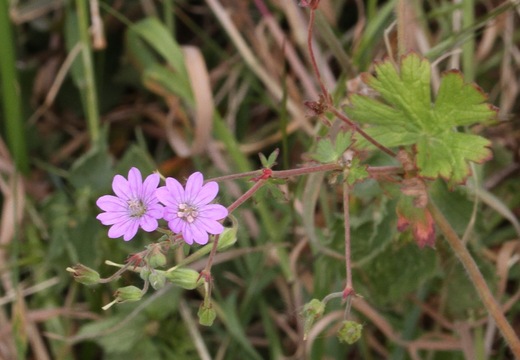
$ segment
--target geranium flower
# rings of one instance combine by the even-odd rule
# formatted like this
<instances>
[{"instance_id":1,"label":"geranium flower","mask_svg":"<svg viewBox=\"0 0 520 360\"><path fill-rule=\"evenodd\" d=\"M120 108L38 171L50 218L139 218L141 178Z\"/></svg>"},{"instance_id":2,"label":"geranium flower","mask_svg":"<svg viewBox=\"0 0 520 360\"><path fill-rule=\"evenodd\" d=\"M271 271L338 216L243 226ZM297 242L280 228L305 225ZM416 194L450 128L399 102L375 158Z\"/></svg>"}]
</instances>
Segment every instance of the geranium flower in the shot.
<instances>
[{"instance_id":1,"label":"geranium flower","mask_svg":"<svg viewBox=\"0 0 520 360\"><path fill-rule=\"evenodd\" d=\"M122 236L125 241L131 240L136 234L139 227L148 232L156 230L158 226L158 219L163 218L164 208L158 203L156 192L160 179L159 174L150 174L143 183L141 173L136 167L129 169L128 180L120 175L116 175L113 180L112 185L113 190L116 196L110 195L101 196L96 202L97 206L105 212L98 215L97 218L104 225L112 225L107 233L110 238L117 238Z\"/></svg>"},{"instance_id":2,"label":"geranium flower","mask_svg":"<svg viewBox=\"0 0 520 360\"><path fill-rule=\"evenodd\" d=\"M224 206L217 204L210 204L215 198L219 190L219 185L215 182L209 182L203 185L203 176L200 172L196 172L188 178L185 188L176 180L172 178L166 178L166 186L158 188L156 193L159 201L165 205L164 218L168 222L168 226L173 232L182 234L185 242L191 245L194 242L203 245L207 243L209 239L209 234L219 234L223 232L224 228L218 221L224 218L228 215L228 211Z\"/></svg>"}]
</instances>

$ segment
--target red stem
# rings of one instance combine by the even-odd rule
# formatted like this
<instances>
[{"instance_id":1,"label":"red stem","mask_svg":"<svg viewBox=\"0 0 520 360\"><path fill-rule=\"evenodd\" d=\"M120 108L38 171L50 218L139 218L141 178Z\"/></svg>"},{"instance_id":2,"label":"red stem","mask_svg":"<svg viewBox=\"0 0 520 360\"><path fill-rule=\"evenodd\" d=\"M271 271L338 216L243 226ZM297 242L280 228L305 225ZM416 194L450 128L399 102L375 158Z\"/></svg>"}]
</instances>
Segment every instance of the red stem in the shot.
<instances>
[{"instance_id":1,"label":"red stem","mask_svg":"<svg viewBox=\"0 0 520 360\"><path fill-rule=\"evenodd\" d=\"M308 30L307 43L311 60L312 66L321 89L323 97L328 104L330 100L330 97L326 88L322 81L321 76L315 57L313 50L312 43L312 35L313 27L315 16L315 10L311 8L310 12L310 16Z\"/></svg>"},{"instance_id":2,"label":"red stem","mask_svg":"<svg viewBox=\"0 0 520 360\"><path fill-rule=\"evenodd\" d=\"M261 179L255 183L249 190L242 195L234 202L230 205L229 205L227 209L229 214L230 213L247 200L267 182L267 180L265 179Z\"/></svg>"}]
</instances>

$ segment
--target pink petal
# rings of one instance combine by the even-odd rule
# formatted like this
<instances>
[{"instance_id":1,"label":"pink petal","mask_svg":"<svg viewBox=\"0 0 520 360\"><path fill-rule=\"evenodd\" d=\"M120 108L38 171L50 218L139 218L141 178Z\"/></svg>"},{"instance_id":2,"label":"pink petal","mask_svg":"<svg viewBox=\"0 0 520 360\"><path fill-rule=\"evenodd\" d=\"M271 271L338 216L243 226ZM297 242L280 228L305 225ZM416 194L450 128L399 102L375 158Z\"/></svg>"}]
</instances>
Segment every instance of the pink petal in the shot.
<instances>
[{"instance_id":1,"label":"pink petal","mask_svg":"<svg viewBox=\"0 0 520 360\"><path fill-rule=\"evenodd\" d=\"M219 185L215 182L209 182L202 186L202 187L198 193L193 200L192 204L199 206L201 205L205 205L212 201L216 196L219 190Z\"/></svg>"},{"instance_id":2,"label":"pink petal","mask_svg":"<svg viewBox=\"0 0 520 360\"><path fill-rule=\"evenodd\" d=\"M164 210L163 218L167 221L172 221L177 218L178 218L177 213L177 208L167 207L165 207Z\"/></svg>"},{"instance_id":3,"label":"pink petal","mask_svg":"<svg viewBox=\"0 0 520 360\"><path fill-rule=\"evenodd\" d=\"M127 221L129 215L125 212L106 212L99 214L96 218L104 225L111 225Z\"/></svg>"},{"instance_id":4,"label":"pink petal","mask_svg":"<svg viewBox=\"0 0 520 360\"><path fill-rule=\"evenodd\" d=\"M193 224L190 225L192 226L188 226L192 232L192 235L195 242L199 244L204 245L208 243L209 238L208 233L199 228Z\"/></svg>"},{"instance_id":5,"label":"pink petal","mask_svg":"<svg viewBox=\"0 0 520 360\"><path fill-rule=\"evenodd\" d=\"M139 222L137 221L132 221L127 229L127 231L123 237L124 241L128 241L132 239L136 234L138 230L139 226Z\"/></svg>"},{"instance_id":6,"label":"pink petal","mask_svg":"<svg viewBox=\"0 0 520 360\"><path fill-rule=\"evenodd\" d=\"M228 212L227 208L219 204L209 204L199 209L199 218L203 218L215 220L220 220L224 218L228 215Z\"/></svg>"},{"instance_id":7,"label":"pink petal","mask_svg":"<svg viewBox=\"0 0 520 360\"><path fill-rule=\"evenodd\" d=\"M153 205L148 205L147 209L146 214L152 217L152 218L159 219L163 218L164 214L164 207L158 204L151 204Z\"/></svg>"},{"instance_id":8,"label":"pink petal","mask_svg":"<svg viewBox=\"0 0 520 360\"><path fill-rule=\"evenodd\" d=\"M142 177L140 172L137 168L133 167L129 170L128 177L128 182L130 189L133 198L142 198L142 184L143 186Z\"/></svg>"},{"instance_id":9,"label":"pink petal","mask_svg":"<svg viewBox=\"0 0 520 360\"><path fill-rule=\"evenodd\" d=\"M156 199L156 197L155 192L159 184L160 180L160 176L157 174L150 174L145 180L142 186L142 198L143 202L147 203Z\"/></svg>"},{"instance_id":10,"label":"pink petal","mask_svg":"<svg viewBox=\"0 0 520 360\"><path fill-rule=\"evenodd\" d=\"M184 241L188 244L190 245L193 244L194 237L190 226L184 226L182 233Z\"/></svg>"},{"instance_id":11,"label":"pink petal","mask_svg":"<svg viewBox=\"0 0 520 360\"><path fill-rule=\"evenodd\" d=\"M138 227L138 222L133 219L128 218L128 221L122 222L115 224L109 229L108 234L109 238L116 238L120 237L124 235L125 242L129 240L137 233Z\"/></svg>"},{"instance_id":12,"label":"pink petal","mask_svg":"<svg viewBox=\"0 0 520 360\"><path fill-rule=\"evenodd\" d=\"M184 196L185 194L184 200L189 203L194 204L194 201L201 189L203 184L203 175L199 172L194 172L188 179L186 184L185 191Z\"/></svg>"},{"instance_id":13,"label":"pink petal","mask_svg":"<svg viewBox=\"0 0 520 360\"><path fill-rule=\"evenodd\" d=\"M176 207L178 204L172 196L170 191L169 190L166 186L162 187L159 187L156 191L155 193L158 200L159 201L163 204L167 206L174 207Z\"/></svg>"},{"instance_id":14,"label":"pink petal","mask_svg":"<svg viewBox=\"0 0 520 360\"><path fill-rule=\"evenodd\" d=\"M176 179L170 178L166 178L165 183L166 181L166 187L168 190L172 199L173 199L173 202L177 203L184 202L185 194L184 188L182 186Z\"/></svg>"},{"instance_id":15,"label":"pink petal","mask_svg":"<svg viewBox=\"0 0 520 360\"><path fill-rule=\"evenodd\" d=\"M168 225L171 230L175 233L182 233L185 225L186 225L186 222L183 220L177 217L172 220L168 222Z\"/></svg>"},{"instance_id":16,"label":"pink petal","mask_svg":"<svg viewBox=\"0 0 520 360\"><path fill-rule=\"evenodd\" d=\"M196 222L196 226L202 230L211 234L221 234L224 230L224 229L223 225L216 221L215 220L205 219L199 217Z\"/></svg>"},{"instance_id":17,"label":"pink petal","mask_svg":"<svg viewBox=\"0 0 520 360\"><path fill-rule=\"evenodd\" d=\"M157 219L147 215L145 215L140 218L140 220L139 224L142 229L147 232L151 232L157 229L158 225L158 223Z\"/></svg>"},{"instance_id":18,"label":"pink petal","mask_svg":"<svg viewBox=\"0 0 520 360\"><path fill-rule=\"evenodd\" d=\"M124 200L127 200L132 198L132 193L128 182L124 177L120 175L116 175L113 180L112 185L113 190L116 195L120 198Z\"/></svg>"},{"instance_id":19,"label":"pink petal","mask_svg":"<svg viewBox=\"0 0 520 360\"><path fill-rule=\"evenodd\" d=\"M116 197L112 195L104 195L99 198L96 202L97 206L104 211L126 211L128 207L126 202L122 199L118 197Z\"/></svg>"}]
</instances>

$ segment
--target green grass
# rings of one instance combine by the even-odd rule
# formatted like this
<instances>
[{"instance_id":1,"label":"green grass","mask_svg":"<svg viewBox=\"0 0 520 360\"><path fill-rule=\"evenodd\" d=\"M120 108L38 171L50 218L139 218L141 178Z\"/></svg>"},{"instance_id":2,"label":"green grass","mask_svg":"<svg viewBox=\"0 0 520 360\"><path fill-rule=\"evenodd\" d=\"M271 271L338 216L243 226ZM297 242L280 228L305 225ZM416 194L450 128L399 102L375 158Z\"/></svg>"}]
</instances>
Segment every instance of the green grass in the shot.
<instances>
[{"instance_id":1,"label":"green grass","mask_svg":"<svg viewBox=\"0 0 520 360\"><path fill-rule=\"evenodd\" d=\"M2 136L11 156L0 147L1 228L0 245L0 335L0 358L75 359L283 359L380 359L509 359L513 356L493 324L459 261L438 231L434 248L418 249L411 232L397 232L396 204L400 192L399 173L356 183L350 190L349 207L353 287L360 296L347 303L333 296L304 339L304 305L313 300L345 291L345 240L341 178L331 172L299 176L273 181L232 213L238 220L237 242L225 251L217 252L212 265L212 301L217 317L211 328L198 325L197 312L204 299L204 289L188 290L169 284L159 290L150 289L140 302L118 304L105 311L100 308L111 302L118 287L144 286L139 274L129 271L110 283L90 287L76 283L65 269L79 262L108 277L118 269L105 261L120 264L161 237L159 233L139 232L134 240L110 239L96 217L100 211L94 203L99 196L112 193L111 184L114 174L126 174L132 165L147 175L155 169L182 182L196 170L208 179L261 169L259 151L267 157L277 148L281 151L273 171L304 168L342 128L330 113L321 119L307 106L321 90L310 60L306 38L309 9L296 6L299 1L101 1L98 5L107 45L103 50L92 47L90 3L35 0L29 5L0 2L0 65ZM479 180L449 189L443 180L428 182L430 195L459 237L464 237L471 254L513 327L519 327L518 288L520 273L517 257L519 195L518 168L518 94L513 85L520 73L515 59L520 30L507 24L518 23L518 13L509 2L495 6L477 1L406 2L416 17L400 28L409 33L413 50L433 61L432 82L434 89L443 71L460 67L466 80L478 83L489 96L490 103L502 106L499 123L481 124L465 131L486 137L492 142L493 160L472 168ZM321 1L314 26L314 51L321 75L337 109L342 111L352 93L368 91L359 78L363 71L373 72L375 62L398 52L397 1L369 1L361 12L355 2ZM215 111L203 126L211 126L211 138L202 144L203 152L193 153L191 145L200 135L198 111L208 104L196 102L208 84ZM227 207L254 185L253 175L220 181L219 202ZM191 80L183 50L186 45L200 49L210 80ZM360 340L350 346L335 336L345 316L364 325ZM361 153L362 163L372 166L400 166L392 157L372 150ZM51 88L67 55L80 43L81 49L58 89ZM23 219L18 219L12 193L18 171L23 175ZM198 248L185 245L167 252L168 269ZM199 272L206 267L207 256L188 265ZM46 94L57 89L55 100L42 108ZM273 18L265 18L264 4Z\"/></svg>"}]
</instances>

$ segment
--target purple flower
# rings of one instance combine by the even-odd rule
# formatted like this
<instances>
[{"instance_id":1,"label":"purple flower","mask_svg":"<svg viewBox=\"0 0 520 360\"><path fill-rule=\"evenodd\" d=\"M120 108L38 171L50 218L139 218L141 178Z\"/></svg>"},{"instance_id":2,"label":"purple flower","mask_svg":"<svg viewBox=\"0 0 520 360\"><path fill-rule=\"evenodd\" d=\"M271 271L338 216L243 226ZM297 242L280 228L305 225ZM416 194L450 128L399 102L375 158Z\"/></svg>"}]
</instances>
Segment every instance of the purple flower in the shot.
<instances>
[{"instance_id":1,"label":"purple flower","mask_svg":"<svg viewBox=\"0 0 520 360\"><path fill-rule=\"evenodd\" d=\"M104 225L112 225L107 233L110 238L117 238L123 236L125 241L131 240L137 232L139 227L148 232L156 230L158 226L158 219L163 218L164 208L159 204L155 193L160 180L159 174L152 174L147 177L143 184L141 173L136 167L129 169L128 180L120 175L116 175L113 180L112 185L113 190L116 196L108 195L101 196L96 202L97 206L105 212L98 215L97 218Z\"/></svg>"},{"instance_id":2,"label":"purple flower","mask_svg":"<svg viewBox=\"0 0 520 360\"><path fill-rule=\"evenodd\" d=\"M228 215L228 211L224 206L217 204L209 204L217 195L220 186L215 182L209 182L203 185L203 176L200 172L196 172L188 178L185 188L176 180L172 178L166 178L166 186L158 188L156 193L159 201L165 205L164 219L168 221L168 226L173 232L182 234L185 242L191 245L194 242L203 245L207 243L209 238L208 234L219 234L223 232L224 228L218 221L224 218Z\"/></svg>"}]
</instances>

